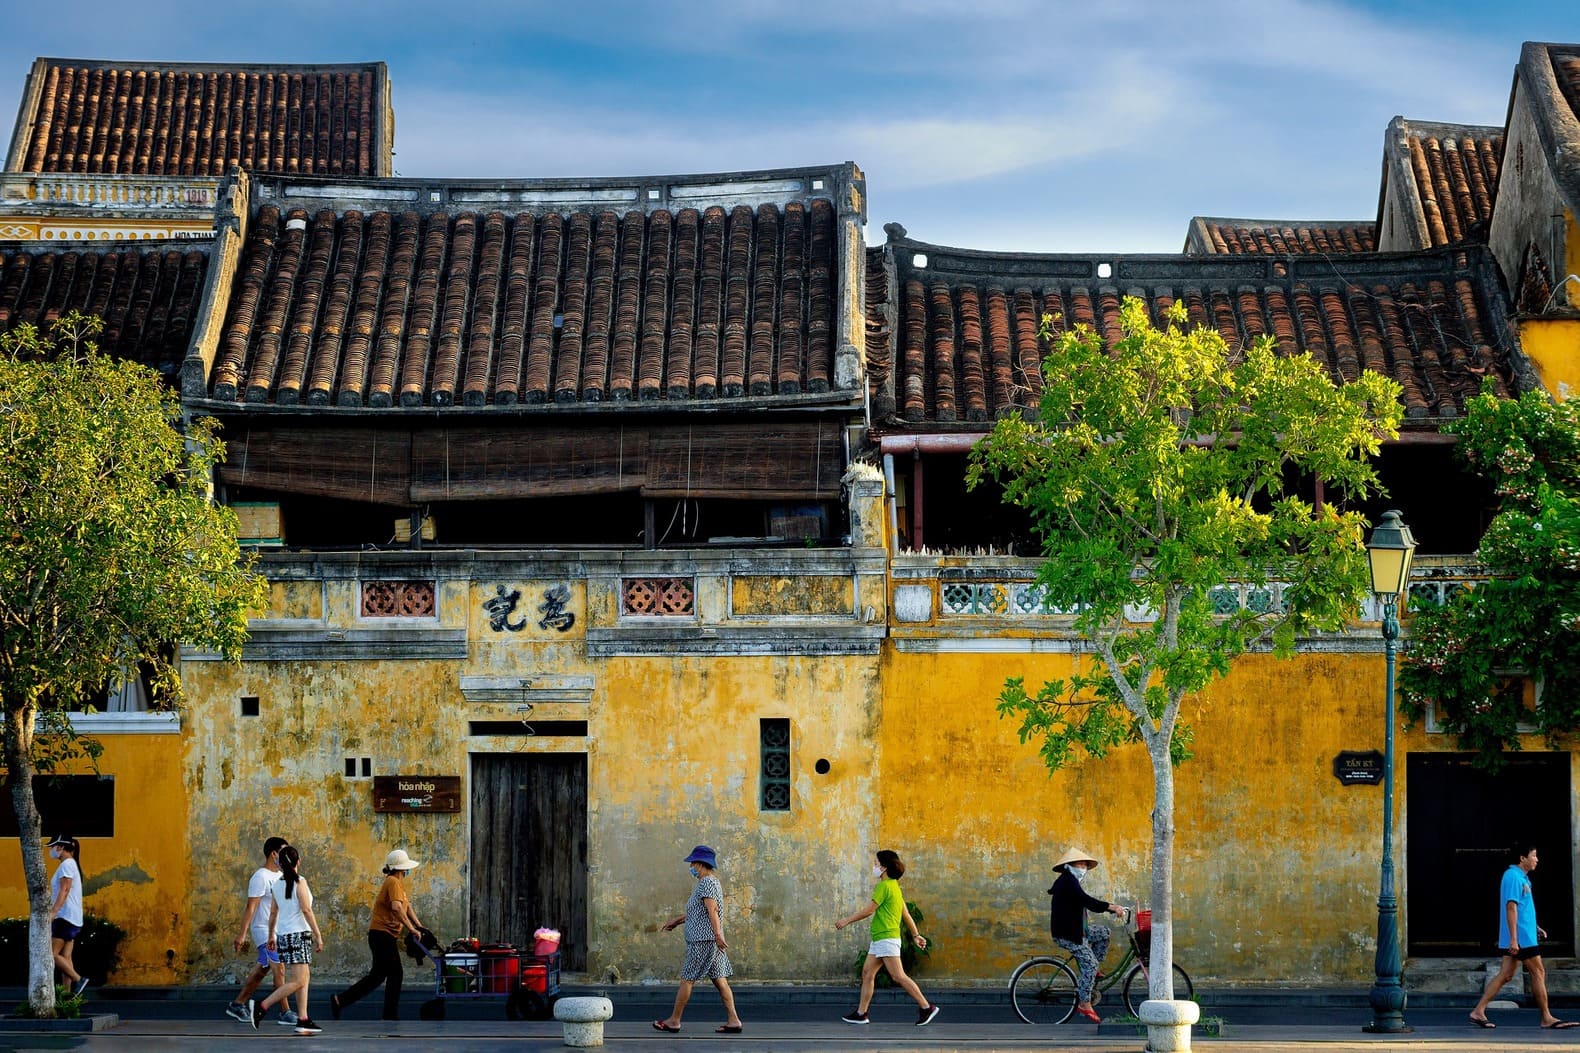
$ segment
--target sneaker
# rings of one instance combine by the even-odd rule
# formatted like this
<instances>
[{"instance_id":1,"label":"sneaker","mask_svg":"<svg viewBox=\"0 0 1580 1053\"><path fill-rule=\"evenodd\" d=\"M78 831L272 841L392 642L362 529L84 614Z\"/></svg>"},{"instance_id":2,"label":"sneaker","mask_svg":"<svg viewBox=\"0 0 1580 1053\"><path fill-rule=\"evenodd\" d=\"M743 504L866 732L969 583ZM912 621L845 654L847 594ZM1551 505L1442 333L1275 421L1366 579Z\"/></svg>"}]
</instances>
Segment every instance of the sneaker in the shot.
<instances>
[{"instance_id":1,"label":"sneaker","mask_svg":"<svg viewBox=\"0 0 1580 1053\"><path fill-rule=\"evenodd\" d=\"M322 1027L309 1018L302 1018L298 1023L296 1027L296 1033L300 1035L314 1035L322 1032Z\"/></svg>"},{"instance_id":2,"label":"sneaker","mask_svg":"<svg viewBox=\"0 0 1580 1053\"><path fill-rule=\"evenodd\" d=\"M940 1012L940 1008L935 1004L929 1003L927 1007L919 1010L918 1015L917 1026L925 1026L931 1022Z\"/></svg>"},{"instance_id":3,"label":"sneaker","mask_svg":"<svg viewBox=\"0 0 1580 1053\"><path fill-rule=\"evenodd\" d=\"M249 1001L248 1005L251 1025L256 1031L265 1015L266 1011L261 1003Z\"/></svg>"},{"instance_id":4,"label":"sneaker","mask_svg":"<svg viewBox=\"0 0 1580 1053\"><path fill-rule=\"evenodd\" d=\"M87 977L81 977L72 988L72 994L77 997L81 997L84 993L89 985L89 981Z\"/></svg>"},{"instance_id":5,"label":"sneaker","mask_svg":"<svg viewBox=\"0 0 1580 1053\"><path fill-rule=\"evenodd\" d=\"M232 1003L226 1007L225 1014L236 1021L246 1023L250 1022L251 1009L250 1004Z\"/></svg>"},{"instance_id":6,"label":"sneaker","mask_svg":"<svg viewBox=\"0 0 1580 1053\"><path fill-rule=\"evenodd\" d=\"M298 1013L288 1010L281 1014L277 1022L280 1026L293 1027L297 1026L299 1022Z\"/></svg>"},{"instance_id":7,"label":"sneaker","mask_svg":"<svg viewBox=\"0 0 1580 1053\"><path fill-rule=\"evenodd\" d=\"M842 1021L852 1024L867 1024L870 1022L867 1012L853 1011L842 1016Z\"/></svg>"},{"instance_id":8,"label":"sneaker","mask_svg":"<svg viewBox=\"0 0 1580 1053\"><path fill-rule=\"evenodd\" d=\"M331 995L330 1002L332 1017L335 1021L341 1020L342 1007L339 995Z\"/></svg>"}]
</instances>

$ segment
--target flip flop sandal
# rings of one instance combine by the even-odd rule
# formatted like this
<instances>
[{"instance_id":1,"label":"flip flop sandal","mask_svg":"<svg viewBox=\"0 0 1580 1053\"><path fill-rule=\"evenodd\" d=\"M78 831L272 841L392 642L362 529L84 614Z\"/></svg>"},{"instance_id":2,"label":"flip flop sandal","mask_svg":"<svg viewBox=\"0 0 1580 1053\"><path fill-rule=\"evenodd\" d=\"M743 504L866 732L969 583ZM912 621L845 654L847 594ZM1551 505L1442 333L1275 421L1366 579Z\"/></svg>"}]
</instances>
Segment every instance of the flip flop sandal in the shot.
<instances>
[{"instance_id":1,"label":"flip flop sandal","mask_svg":"<svg viewBox=\"0 0 1580 1053\"><path fill-rule=\"evenodd\" d=\"M1548 1025L1542 1025L1543 1029L1550 1029L1554 1030L1575 1028L1580 1026L1580 1021L1564 1020L1560 1020Z\"/></svg>"},{"instance_id":2,"label":"flip flop sandal","mask_svg":"<svg viewBox=\"0 0 1580 1053\"><path fill-rule=\"evenodd\" d=\"M655 1030L668 1033L677 1033L681 1031L681 1026L669 1026L665 1021L659 1020L655 1020L652 1025Z\"/></svg>"},{"instance_id":3,"label":"flip flop sandal","mask_svg":"<svg viewBox=\"0 0 1580 1053\"><path fill-rule=\"evenodd\" d=\"M726 1025L722 1025L714 1029L716 1033L727 1034L738 1034L743 1032L743 1025L732 1026Z\"/></svg>"},{"instance_id":4,"label":"flip flop sandal","mask_svg":"<svg viewBox=\"0 0 1580 1053\"><path fill-rule=\"evenodd\" d=\"M1497 1027L1497 1025L1483 1018L1468 1017L1469 1022L1476 1027L1487 1029L1492 1029Z\"/></svg>"}]
</instances>

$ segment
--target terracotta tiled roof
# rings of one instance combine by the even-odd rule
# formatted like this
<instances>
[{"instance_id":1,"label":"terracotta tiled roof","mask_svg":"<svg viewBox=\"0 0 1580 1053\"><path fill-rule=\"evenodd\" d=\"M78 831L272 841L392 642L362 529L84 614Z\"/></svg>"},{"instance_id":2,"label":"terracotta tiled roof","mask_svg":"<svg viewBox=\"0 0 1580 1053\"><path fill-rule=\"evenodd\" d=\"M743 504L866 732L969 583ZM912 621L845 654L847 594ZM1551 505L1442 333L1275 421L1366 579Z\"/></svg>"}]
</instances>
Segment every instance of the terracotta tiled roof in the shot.
<instances>
[{"instance_id":1,"label":"terracotta tiled roof","mask_svg":"<svg viewBox=\"0 0 1580 1053\"><path fill-rule=\"evenodd\" d=\"M1484 243L1495 202L1504 143L1504 130L1499 127L1444 124L1414 121L1397 116L1389 125L1385 141L1383 184L1379 209L1379 248L1385 251L1403 251L1475 241Z\"/></svg>"},{"instance_id":2,"label":"terracotta tiled roof","mask_svg":"<svg viewBox=\"0 0 1580 1053\"><path fill-rule=\"evenodd\" d=\"M1132 294L1146 302L1157 320L1175 300L1186 304L1191 324L1215 325L1233 347L1266 333L1286 352L1310 351L1339 383L1370 367L1399 381L1408 417L1416 419L1458 416L1489 375L1503 392L1528 386L1522 359L1513 354L1490 257L1483 248L1399 256L1353 255L1338 264L1326 257L1245 257L1122 256L1106 258L996 254L890 241L898 288L892 373L872 379L874 416L893 415L884 427L902 430L981 430L998 415L1035 403L1041 387L1039 319L1051 313L1058 328L1086 324L1116 340L1120 300Z\"/></svg>"},{"instance_id":3,"label":"terracotta tiled roof","mask_svg":"<svg viewBox=\"0 0 1580 1053\"><path fill-rule=\"evenodd\" d=\"M1375 251L1375 224L1368 221L1281 221L1195 217L1192 221L1185 248L1188 255L1242 254L1294 255L1299 254L1343 254Z\"/></svg>"},{"instance_id":4,"label":"terracotta tiled roof","mask_svg":"<svg viewBox=\"0 0 1580 1053\"><path fill-rule=\"evenodd\" d=\"M265 203L252 221L209 385L213 399L255 404L390 407L693 402L830 392L834 371L838 242L835 203L827 197L768 203L661 208L547 208L482 211L288 210ZM523 200L513 191L489 191L492 200Z\"/></svg>"},{"instance_id":5,"label":"terracotta tiled roof","mask_svg":"<svg viewBox=\"0 0 1580 1053\"><path fill-rule=\"evenodd\" d=\"M96 339L101 351L152 366L173 383L186 354L208 267L208 249L180 243L141 243L130 247L93 251L32 244L0 243L0 333L27 322L45 330L58 318L73 308L105 319L105 329Z\"/></svg>"},{"instance_id":6,"label":"terracotta tiled roof","mask_svg":"<svg viewBox=\"0 0 1580 1053\"><path fill-rule=\"evenodd\" d=\"M265 173L308 173L376 176L389 174L390 130L387 77L383 63L321 66L233 66L181 63L129 63L40 58L30 72L8 162L10 171L175 175L221 175L234 166Z\"/></svg>"}]
</instances>

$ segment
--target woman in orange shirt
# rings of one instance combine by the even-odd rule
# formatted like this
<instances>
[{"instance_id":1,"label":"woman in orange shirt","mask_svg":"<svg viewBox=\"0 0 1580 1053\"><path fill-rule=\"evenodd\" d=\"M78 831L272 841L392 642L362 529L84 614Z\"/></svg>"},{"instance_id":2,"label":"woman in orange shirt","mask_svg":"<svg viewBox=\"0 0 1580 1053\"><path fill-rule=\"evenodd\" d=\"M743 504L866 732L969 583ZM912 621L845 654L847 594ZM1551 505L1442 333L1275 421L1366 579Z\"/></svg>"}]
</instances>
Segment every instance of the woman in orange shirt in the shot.
<instances>
[{"instance_id":1,"label":"woman in orange shirt","mask_svg":"<svg viewBox=\"0 0 1580 1053\"><path fill-rule=\"evenodd\" d=\"M398 1020L398 1007L403 981L403 967L400 954L400 939L404 930L420 937L421 925L411 905L406 879L409 872L419 866L402 848L388 853L383 870L385 877L374 902L368 937L372 960L369 973L343 993L330 996L332 1016L338 1021L343 1010L374 990L382 983L385 987L382 1019Z\"/></svg>"}]
</instances>

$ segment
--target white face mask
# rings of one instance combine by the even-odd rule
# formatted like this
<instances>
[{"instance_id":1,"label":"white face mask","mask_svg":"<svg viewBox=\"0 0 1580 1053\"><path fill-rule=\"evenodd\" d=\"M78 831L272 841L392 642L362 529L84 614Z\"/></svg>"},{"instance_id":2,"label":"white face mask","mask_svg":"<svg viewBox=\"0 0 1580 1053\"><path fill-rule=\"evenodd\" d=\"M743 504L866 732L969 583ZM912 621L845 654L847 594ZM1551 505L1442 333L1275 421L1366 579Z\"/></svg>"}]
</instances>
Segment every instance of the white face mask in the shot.
<instances>
[{"instance_id":1,"label":"white face mask","mask_svg":"<svg viewBox=\"0 0 1580 1053\"><path fill-rule=\"evenodd\" d=\"M58 859L60 858L60 849L56 848L50 848L50 854L51 858Z\"/></svg>"},{"instance_id":2,"label":"white face mask","mask_svg":"<svg viewBox=\"0 0 1580 1053\"><path fill-rule=\"evenodd\" d=\"M872 869L872 874L875 878L882 877L885 873L885 868L881 865L874 865Z\"/></svg>"},{"instance_id":3,"label":"white face mask","mask_svg":"<svg viewBox=\"0 0 1580 1053\"><path fill-rule=\"evenodd\" d=\"M1071 871L1078 877L1083 875L1088 871L1088 867L1084 864L1078 863L1071 863L1067 865L1067 870Z\"/></svg>"}]
</instances>

